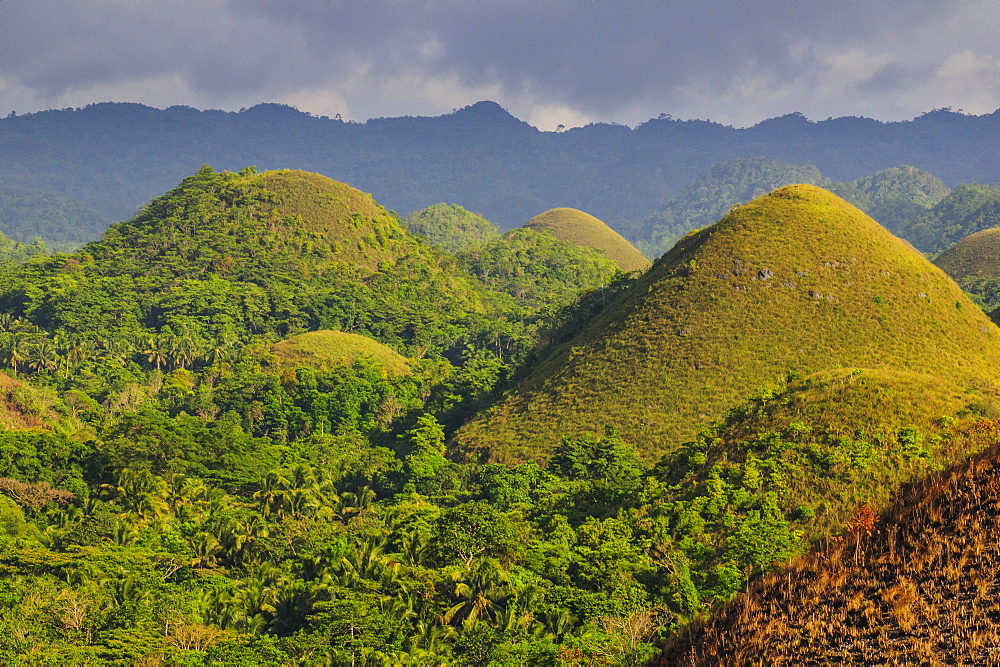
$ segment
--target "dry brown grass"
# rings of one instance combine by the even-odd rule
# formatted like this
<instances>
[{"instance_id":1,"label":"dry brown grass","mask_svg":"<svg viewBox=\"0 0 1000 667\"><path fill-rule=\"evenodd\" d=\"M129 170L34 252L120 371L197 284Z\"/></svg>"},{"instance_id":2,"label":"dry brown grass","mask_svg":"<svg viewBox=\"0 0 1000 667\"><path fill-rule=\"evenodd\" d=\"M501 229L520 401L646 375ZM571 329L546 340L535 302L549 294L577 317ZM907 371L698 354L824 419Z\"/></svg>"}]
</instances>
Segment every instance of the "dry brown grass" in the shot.
<instances>
[{"instance_id":1,"label":"dry brown grass","mask_svg":"<svg viewBox=\"0 0 1000 667\"><path fill-rule=\"evenodd\" d=\"M966 463L903 487L870 536L853 531L753 584L747 593L719 609L710 619L690 625L667 643L659 665L827 664L831 663L880 664L997 664L1000 659L1000 601L995 594L1000 558L1000 445L996 445Z\"/></svg>"}]
</instances>

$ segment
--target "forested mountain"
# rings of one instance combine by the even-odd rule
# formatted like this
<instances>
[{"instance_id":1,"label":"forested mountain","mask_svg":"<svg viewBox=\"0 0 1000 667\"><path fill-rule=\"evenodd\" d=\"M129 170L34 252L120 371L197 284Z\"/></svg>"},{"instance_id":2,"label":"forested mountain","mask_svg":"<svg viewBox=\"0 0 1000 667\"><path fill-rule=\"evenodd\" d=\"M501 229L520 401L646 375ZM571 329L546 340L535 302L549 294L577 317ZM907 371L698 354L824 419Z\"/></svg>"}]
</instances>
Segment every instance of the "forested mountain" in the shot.
<instances>
[{"instance_id":1,"label":"forested mountain","mask_svg":"<svg viewBox=\"0 0 1000 667\"><path fill-rule=\"evenodd\" d=\"M941 252L970 235L983 230L1000 226L1000 187L989 185L968 184L958 186L932 207L916 216L900 223L896 233L910 241L921 251L936 253Z\"/></svg>"},{"instance_id":2,"label":"forested mountain","mask_svg":"<svg viewBox=\"0 0 1000 667\"><path fill-rule=\"evenodd\" d=\"M785 376L848 367L875 369L902 368L960 386L990 386L1000 359L1000 332L945 274L859 210L826 191L811 185L788 186L734 210L716 224L684 238L616 301L536 367L509 397L458 432L460 449L498 461L540 460L558 444L560 436L612 426L651 460L692 438L701 426L722 417L726 408L740 397L778 382Z\"/></svg>"},{"instance_id":3,"label":"forested mountain","mask_svg":"<svg viewBox=\"0 0 1000 667\"><path fill-rule=\"evenodd\" d=\"M101 211L105 224L130 217L142 205L206 163L235 171L253 163L263 169L292 168L321 173L377 195L381 203L404 214L444 201L457 203L508 229L549 208L564 206L585 210L616 227L619 221L645 218L666 203L706 168L733 158L769 155L784 163L814 165L829 179L844 183L903 163L935 174L951 187L963 182L997 183L1000 173L993 148L1000 124L1000 112L976 117L939 109L907 122L886 122L850 117L813 122L795 113L740 129L700 120L682 121L663 116L633 128L599 123L558 133L542 132L516 119L493 102L481 102L442 117L373 119L361 124L312 116L284 106L266 103L237 113L177 107L159 110L135 104L96 104L80 109L55 110L0 119L0 185L70 198Z\"/></svg>"},{"instance_id":4,"label":"forested mountain","mask_svg":"<svg viewBox=\"0 0 1000 667\"><path fill-rule=\"evenodd\" d=\"M96 209L77 200L44 192L18 189L0 185L0 232L14 240L23 243L31 243L38 237L43 239L48 247L54 250L73 250L87 242L98 238L108 226L110 219Z\"/></svg>"}]
</instances>

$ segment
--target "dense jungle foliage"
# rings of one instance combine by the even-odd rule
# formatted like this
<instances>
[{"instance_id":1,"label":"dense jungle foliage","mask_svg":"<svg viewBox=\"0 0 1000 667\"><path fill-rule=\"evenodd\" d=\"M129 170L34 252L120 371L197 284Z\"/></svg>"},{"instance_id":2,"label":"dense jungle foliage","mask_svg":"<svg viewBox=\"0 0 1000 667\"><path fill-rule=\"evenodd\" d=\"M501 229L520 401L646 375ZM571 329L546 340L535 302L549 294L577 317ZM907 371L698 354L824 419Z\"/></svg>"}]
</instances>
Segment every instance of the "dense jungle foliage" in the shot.
<instances>
[{"instance_id":1,"label":"dense jungle foliage","mask_svg":"<svg viewBox=\"0 0 1000 667\"><path fill-rule=\"evenodd\" d=\"M608 310L648 284L599 253L526 228L470 245L456 257L409 234L396 217L353 188L304 171L218 173L206 167L72 255L10 241L0 272L0 490L0 661L5 664L352 665L640 665L655 656L664 639L822 537L840 531L858 506L886 503L892 488L986 446L998 409L987 390L912 370L855 368L787 378L773 387L748 374L717 422L660 457L664 444L603 427L563 429L550 448L514 465L462 460L447 449L455 432ZM890 322L922 321L915 305L880 294L855 295L864 308ZM933 316L957 330L969 319L954 290L930 278ZM792 217L808 206L836 222L844 215L838 199L809 190L784 194ZM819 267L812 285L850 304L850 292L834 292L844 267ZM904 277L892 289L908 289L906 266L923 258L870 260L876 273L887 266ZM780 279L785 268L768 265L771 275L749 267L736 278ZM696 263L679 262L686 279L714 261L702 254ZM741 240L742 248L773 256L763 237ZM871 231L861 244L897 248ZM857 235L849 225L830 226L836 234ZM828 303L807 297L809 313ZM863 257L851 279L861 281Z\"/></svg>"}]
</instances>

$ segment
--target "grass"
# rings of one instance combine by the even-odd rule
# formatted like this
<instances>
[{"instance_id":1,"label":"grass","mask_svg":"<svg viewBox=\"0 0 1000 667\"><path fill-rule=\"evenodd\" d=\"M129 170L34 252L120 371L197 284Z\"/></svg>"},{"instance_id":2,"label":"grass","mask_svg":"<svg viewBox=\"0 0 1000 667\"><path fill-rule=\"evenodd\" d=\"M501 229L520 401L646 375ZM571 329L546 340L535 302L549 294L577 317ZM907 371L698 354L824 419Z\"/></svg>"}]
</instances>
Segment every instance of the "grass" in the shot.
<instances>
[{"instance_id":1,"label":"grass","mask_svg":"<svg viewBox=\"0 0 1000 667\"><path fill-rule=\"evenodd\" d=\"M304 231L316 237L316 246L331 251L335 260L374 270L384 261L393 261L415 249L416 242L385 209L378 205L370 195L348 185L318 174L295 170L278 170L244 176L249 184L256 185L278 196L278 214L300 220Z\"/></svg>"},{"instance_id":2,"label":"grass","mask_svg":"<svg viewBox=\"0 0 1000 667\"><path fill-rule=\"evenodd\" d=\"M649 268L650 262L628 241L596 217L577 209L563 207L551 209L530 219L524 227L538 231L550 231L557 239L581 246L595 248L604 252L607 257L615 261L623 271L643 271Z\"/></svg>"},{"instance_id":3,"label":"grass","mask_svg":"<svg viewBox=\"0 0 1000 667\"><path fill-rule=\"evenodd\" d=\"M935 259L934 263L946 273L956 280L972 276L980 276L992 278L1000 277L1000 228L993 228L977 232L959 242L944 252Z\"/></svg>"},{"instance_id":4,"label":"grass","mask_svg":"<svg viewBox=\"0 0 1000 667\"><path fill-rule=\"evenodd\" d=\"M455 446L468 454L502 461L543 460L563 435L614 427L648 459L655 459L694 437L700 427L721 418L728 407L765 387L781 385L789 373L802 375L853 368L929 376L962 393L966 387L991 387L1000 369L1000 331L941 270L852 205L816 186L787 186L736 209L713 226L687 235L615 303L603 311L573 339L552 351L511 395L458 432ZM880 406L837 404L831 408L855 419L864 411L881 415ZM905 397L908 389L902 384L896 388Z\"/></svg>"},{"instance_id":5,"label":"grass","mask_svg":"<svg viewBox=\"0 0 1000 667\"><path fill-rule=\"evenodd\" d=\"M995 572L1000 565L1000 484L1000 446L995 445L967 462L904 487L879 519L859 510L840 539L827 541L816 551L757 581L747 592L706 619L694 623L668 640L660 665L885 663L896 664L996 664L1000 639L1000 613ZM983 420L967 430L967 437L995 442L1000 434L1000 422Z\"/></svg>"},{"instance_id":6,"label":"grass","mask_svg":"<svg viewBox=\"0 0 1000 667\"><path fill-rule=\"evenodd\" d=\"M407 359L390 348L370 338L356 334L331 330L321 330L301 334L272 345L270 349L276 360L270 367L279 372L303 366L326 370L339 366L347 366L359 360L372 360L381 365L389 374L396 375L410 374L411 370Z\"/></svg>"}]
</instances>

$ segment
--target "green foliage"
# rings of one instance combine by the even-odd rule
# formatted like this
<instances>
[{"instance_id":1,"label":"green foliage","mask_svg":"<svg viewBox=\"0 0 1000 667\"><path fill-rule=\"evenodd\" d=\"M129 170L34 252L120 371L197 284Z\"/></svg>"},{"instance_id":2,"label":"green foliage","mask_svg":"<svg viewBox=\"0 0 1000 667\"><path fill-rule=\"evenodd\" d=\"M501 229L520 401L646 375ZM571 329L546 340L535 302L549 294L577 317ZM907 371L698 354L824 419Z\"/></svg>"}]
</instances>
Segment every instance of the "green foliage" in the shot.
<instances>
[{"instance_id":1,"label":"green foliage","mask_svg":"<svg viewBox=\"0 0 1000 667\"><path fill-rule=\"evenodd\" d=\"M597 250L557 239L554 235L520 227L483 246L467 251L460 256L461 263L486 286L514 297L518 303L537 312L544 312L569 303L582 291L599 287L609 282L619 270L617 264Z\"/></svg>"},{"instance_id":2,"label":"green foliage","mask_svg":"<svg viewBox=\"0 0 1000 667\"><path fill-rule=\"evenodd\" d=\"M1000 187L989 185L967 184L958 186L927 211L899 226L897 233L910 241L921 251L939 253L974 233L1000 226Z\"/></svg>"},{"instance_id":3,"label":"green foliage","mask_svg":"<svg viewBox=\"0 0 1000 667\"><path fill-rule=\"evenodd\" d=\"M478 214L472 213L456 204L439 203L410 214L400 221L411 233L422 237L430 244L441 248L451 253L456 254L491 241L500 236L500 229Z\"/></svg>"}]
</instances>

